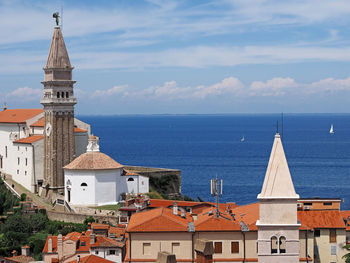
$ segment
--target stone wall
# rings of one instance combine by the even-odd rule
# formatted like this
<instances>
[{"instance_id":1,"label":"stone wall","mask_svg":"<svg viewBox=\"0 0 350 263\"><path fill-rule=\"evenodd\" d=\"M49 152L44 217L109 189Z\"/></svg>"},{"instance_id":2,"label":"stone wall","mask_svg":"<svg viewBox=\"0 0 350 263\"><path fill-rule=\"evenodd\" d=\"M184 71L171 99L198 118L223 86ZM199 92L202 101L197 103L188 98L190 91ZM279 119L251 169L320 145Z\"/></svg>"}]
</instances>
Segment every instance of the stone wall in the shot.
<instances>
[{"instance_id":1,"label":"stone wall","mask_svg":"<svg viewBox=\"0 0 350 263\"><path fill-rule=\"evenodd\" d=\"M117 225L118 223L118 216L111 216L99 215L87 214L71 213L65 212L51 211L47 210L47 214L49 219L51 220L55 220L59 221L77 223L83 223L84 221L87 217L91 216L99 223L109 223L113 225Z\"/></svg>"},{"instance_id":2,"label":"stone wall","mask_svg":"<svg viewBox=\"0 0 350 263\"><path fill-rule=\"evenodd\" d=\"M156 191L167 194L181 194L181 171L177 169L156 168L150 167L128 166L124 166L125 169L150 178L149 182L151 187L153 187ZM154 181L161 181L162 177L166 183L160 186L158 185L154 185Z\"/></svg>"}]
</instances>

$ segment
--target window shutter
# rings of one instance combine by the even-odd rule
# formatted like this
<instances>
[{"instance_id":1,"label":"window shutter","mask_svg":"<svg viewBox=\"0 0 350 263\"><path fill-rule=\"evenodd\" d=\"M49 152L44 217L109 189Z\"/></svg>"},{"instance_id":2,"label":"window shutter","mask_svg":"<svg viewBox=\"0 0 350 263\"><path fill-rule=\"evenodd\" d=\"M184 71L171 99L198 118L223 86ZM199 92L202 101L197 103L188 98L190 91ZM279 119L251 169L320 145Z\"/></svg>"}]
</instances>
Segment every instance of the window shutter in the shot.
<instances>
[{"instance_id":1,"label":"window shutter","mask_svg":"<svg viewBox=\"0 0 350 263\"><path fill-rule=\"evenodd\" d=\"M336 229L331 229L329 230L330 232L330 243L336 243Z\"/></svg>"},{"instance_id":2,"label":"window shutter","mask_svg":"<svg viewBox=\"0 0 350 263\"><path fill-rule=\"evenodd\" d=\"M215 245L215 253L222 253L222 242L216 242L214 243Z\"/></svg>"},{"instance_id":3,"label":"window shutter","mask_svg":"<svg viewBox=\"0 0 350 263\"><path fill-rule=\"evenodd\" d=\"M231 242L231 253L239 253L239 242Z\"/></svg>"}]
</instances>

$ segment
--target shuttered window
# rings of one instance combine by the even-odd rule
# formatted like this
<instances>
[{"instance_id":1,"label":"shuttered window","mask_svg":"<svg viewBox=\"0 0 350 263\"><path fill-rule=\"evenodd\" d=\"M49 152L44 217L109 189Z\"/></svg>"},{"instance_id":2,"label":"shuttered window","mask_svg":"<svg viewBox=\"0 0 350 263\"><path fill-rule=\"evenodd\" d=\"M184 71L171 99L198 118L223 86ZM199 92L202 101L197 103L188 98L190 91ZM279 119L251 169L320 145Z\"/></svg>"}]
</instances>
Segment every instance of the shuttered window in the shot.
<instances>
[{"instance_id":1,"label":"shuttered window","mask_svg":"<svg viewBox=\"0 0 350 263\"><path fill-rule=\"evenodd\" d=\"M222 252L222 242L214 242L215 253L217 254L221 254Z\"/></svg>"},{"instance_id":2,"label":"shuttered window","mask_svg":"<svg viewBox=\"0 0 350 263\"><path fill-rule=\"evenodd\" d=\"M330 241L328 242L332 243L336 243L336 229L330 229Z\"/></svg>"},{"instance_id":3,"label":"shuttered window","mask_svg":"<svg viewBox=\"0 0 350 263\"><path fill-rule=\"evenodd\" d=\"M277 253L278 245L278 241L277 237L273 236L272 238L271 236L271 254Z\"/></svg>"},{"instance_id":4,"label":"shuttered window","mask_svg":"<svg viewBox=\"0 0 350 263\"><path fill-rule=\"evenodd\" d=\"M235 241L236 242L231 242L231 253L239 253L239 242Z\"/></svg>"}]
</instances>

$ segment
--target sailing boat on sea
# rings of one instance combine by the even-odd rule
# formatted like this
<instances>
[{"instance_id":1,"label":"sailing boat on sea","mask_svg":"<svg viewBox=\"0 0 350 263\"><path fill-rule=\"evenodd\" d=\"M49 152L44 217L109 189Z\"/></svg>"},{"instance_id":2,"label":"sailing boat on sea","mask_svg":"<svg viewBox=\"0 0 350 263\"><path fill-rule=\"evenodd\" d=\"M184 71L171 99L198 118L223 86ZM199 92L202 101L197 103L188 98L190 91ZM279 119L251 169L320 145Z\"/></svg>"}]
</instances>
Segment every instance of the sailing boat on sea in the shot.
<instances>
[{"instance_id":1,"label":"sailing boat on sea","mask_svg":"<svg viewBox=\"0 0 350 263\"><path fill-rule=\"evenodd\" d=\"M330 131L329 132L330 134L334 134L334 131L333 124L331 124Z\"/></svg>"},{"instance_id":2,"label":"sailing boat on sea","mask_svg":"<svg viewBox=\"0 0 350 263\"><path fill-rule=\"evenodd\" d=\"M245 141L245 137L244 136L241 138L241 142L244 142Z\"/></svg>"}]
</instances>

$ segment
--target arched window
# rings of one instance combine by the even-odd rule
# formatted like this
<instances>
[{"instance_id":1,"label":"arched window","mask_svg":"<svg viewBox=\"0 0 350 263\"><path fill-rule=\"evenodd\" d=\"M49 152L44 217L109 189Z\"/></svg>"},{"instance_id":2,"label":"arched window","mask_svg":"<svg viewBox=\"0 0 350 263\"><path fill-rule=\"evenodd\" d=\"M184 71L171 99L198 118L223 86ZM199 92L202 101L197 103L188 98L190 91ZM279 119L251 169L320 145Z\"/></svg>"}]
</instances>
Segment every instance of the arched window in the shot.
<instances>
[{"instance_id":1,"label":"arched window","mask_svg":"<svg viewBox=\"0 0 350 263\"><path fill-rule=\"evenodd\" d=\"M273 236L272 238L271 236L271 254L274 254L278 252L278 241L277 237Z\"/></svg>"},{"instance_id":2,"label":"arched window","mask_svg":"<svg viewBox=\"0 0 350 263\"><path fill-rule=\"evenodd\" d=\"M61 93L57 92L57 98L60 98L60 94Z\"/></svg>"},{"instance_id":3,"label":"arched window","mask_svg":"<svg viewBox=\"0 0 350 263\"><path fill-rule=\"evenodd\" d=\"M126 181L131 182L135 180L132 178L128 178L128 180Z\"/></svg>"},{"instance_id":4,"label":"arched window","mask_svg":"<svg viewBox=\"0 0 350 263\"><path fill-rule=\"evenodd\" d=\"M61 92L61 97L64 98L64 92Z\"/></svg>"},{"instance_id":5,"label":"arched window","mask_svg":"<svg viewBox=\"0 0 350 263\"><path fill-rule=\"evenodd\" d=\"M71 185L71 181L68 179L66 183L66 185Z\"/></svg>"},{"instance_id":6,"label":"arched window","mask_svg":"<svg viewBox=\"0 0 350 263\"><path fill-rule=\"evenodd\" d=\"M283 236L282 235L279 239L279 249L280 253L286 253L286 238Z\"/></svg>"},{"instance_id":7,"label":"arched window","mask_svg":"<svg viewBox=\"0 0 350 263\"><path fill-rule=\"evenodd\" d=\"M66 98L69 98L69 92L66 92Z\"/></svg>"},{"instance_id":8,"label":"arched window","mask_svg":"<svg viewBox=\"0 0 350 263\"><path fill-rule=\"evenodd\" d=\"M84 183L81 183L81 187L87 187L87 185L84 181Z\"/></svg>"}]
</instances>

